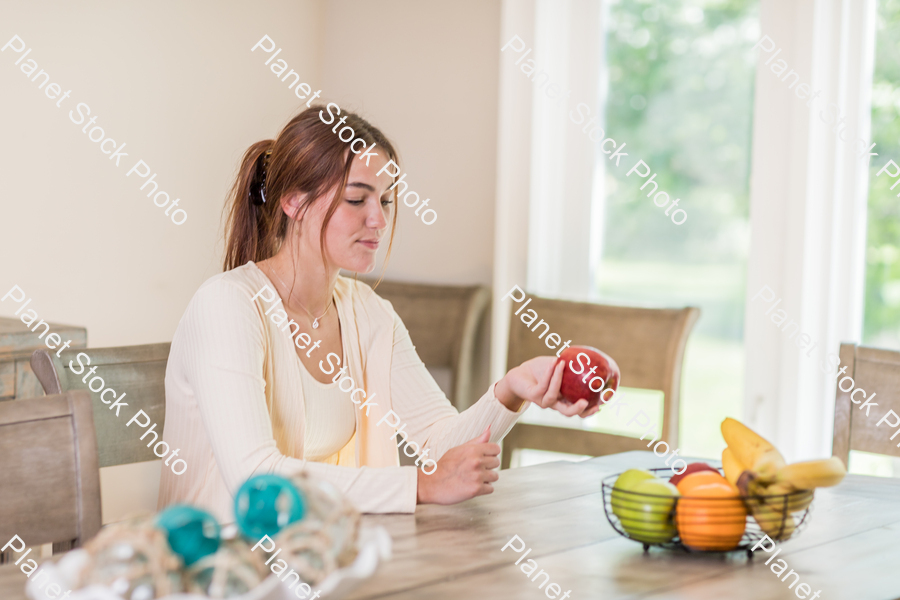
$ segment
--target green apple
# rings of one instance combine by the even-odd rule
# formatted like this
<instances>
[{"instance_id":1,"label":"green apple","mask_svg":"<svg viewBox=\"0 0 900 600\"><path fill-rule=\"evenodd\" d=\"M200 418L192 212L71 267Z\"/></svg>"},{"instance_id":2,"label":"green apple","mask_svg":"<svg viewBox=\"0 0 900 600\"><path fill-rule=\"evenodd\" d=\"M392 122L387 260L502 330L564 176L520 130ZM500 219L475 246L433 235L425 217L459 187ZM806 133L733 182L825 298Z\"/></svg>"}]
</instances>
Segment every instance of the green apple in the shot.
<instances>
[{"instance_id":1,"label":"green apple","mask_svg":"<svg viewBox=\"0 0 900 600\"><path fill-rule=\"evenodd\" d=\"M627 493L620 493L620 490L626 492L633 492L636 485L642 481L656 478L653 474L648 471L637 469L629 469L623 473L616 479L611 496L611 502L613 513L621 518L620 510L630 506L636 498L635 494Z\"/></svg>"},{"instance_id":2,"label":"green apple","mask_svg":"<svg viewBox=\"0 0 900 600\"><path fill-rule=\"evenodd\" d=\"M673 515L676 499L680 494L675 486L661 479L653 478L640 481L631 489L634 493L619 510L618 515L623 528L633 539L647 543L664 543L673 539L677 531L673 519Z\"/></svg>"}]
</instances>

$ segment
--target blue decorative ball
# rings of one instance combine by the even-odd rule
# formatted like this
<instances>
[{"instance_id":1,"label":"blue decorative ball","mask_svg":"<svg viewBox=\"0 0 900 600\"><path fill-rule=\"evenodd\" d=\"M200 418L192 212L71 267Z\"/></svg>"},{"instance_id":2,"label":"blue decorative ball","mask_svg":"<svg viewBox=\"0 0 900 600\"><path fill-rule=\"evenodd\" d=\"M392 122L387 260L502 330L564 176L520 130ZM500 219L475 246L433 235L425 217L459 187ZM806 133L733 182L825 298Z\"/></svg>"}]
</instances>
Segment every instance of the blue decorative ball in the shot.
<instances>
[{"instance_id":1,"label":"blue decorative ball","mask_svg":"<svg viewBox=\"0 0 900 600\"><path fill-rule=\"evenodd\" d=\"M185 566L189 566L204 557L214 553L218 550L220 542L220 526L212 514L194 507L186 505L173 505L160 512L155 519L156 526L166 532L169 545L174 553L182 557Z\"/></svg>"},{"instance_id":2,"label":"blue decorative ball","mask_svg":"<svg viewBox=\"0 0 900 600\"><path fill-rule=\"evenodd\" d=\"M273 537L286 526L302 519L305 514L305 500L294 484L286 478L272 474L252 476L241 487L235 497L235 514L236 522L241 532L247 539L255 541L262 539L266 535Z\"/></svg>"}]
</instances>

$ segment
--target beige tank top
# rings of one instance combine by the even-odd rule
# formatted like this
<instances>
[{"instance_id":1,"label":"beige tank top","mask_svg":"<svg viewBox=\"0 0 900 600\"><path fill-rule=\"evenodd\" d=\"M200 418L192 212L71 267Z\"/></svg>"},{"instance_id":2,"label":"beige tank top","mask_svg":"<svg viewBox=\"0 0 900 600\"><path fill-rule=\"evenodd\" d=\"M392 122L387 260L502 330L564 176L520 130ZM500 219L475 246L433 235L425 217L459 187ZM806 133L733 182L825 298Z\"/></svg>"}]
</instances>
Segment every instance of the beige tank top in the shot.
<instances>
[{"instance_id":1,"label":"beige tank top","mask_svg":"<svg viewBox=\"0 0 900 600\"><path fill-rule=\"evenodd\" d=\"M304 443L304 458L311 461L336 463L336 461L325 461L341 450L351 439L355 431L355 406L349 398L349 394L339 389L337 382L322 383L313 378L299 358L306 419Z\"/></svg>"}]
</instances>

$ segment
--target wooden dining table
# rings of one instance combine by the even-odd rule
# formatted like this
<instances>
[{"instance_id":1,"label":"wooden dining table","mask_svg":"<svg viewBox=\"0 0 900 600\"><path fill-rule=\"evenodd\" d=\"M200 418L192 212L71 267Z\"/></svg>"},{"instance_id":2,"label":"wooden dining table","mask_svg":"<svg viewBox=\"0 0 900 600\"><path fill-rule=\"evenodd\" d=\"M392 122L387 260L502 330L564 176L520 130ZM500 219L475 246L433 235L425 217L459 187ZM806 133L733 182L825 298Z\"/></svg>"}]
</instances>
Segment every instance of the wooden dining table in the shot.
<instances>
[{"instance_id":1,"label":"wooden dining table","mask_svg":"<svg viewBox=\"0 0 900 600\"><path fill-rule=\"evenodd\" d=\"M652 547L647 553L640 543L624 538L613 529L604 513L600 480L630 468L664 467L663 460L648 452L628 452L576 462L557 462L501 471L494 493L451 506L421 505L413 515L365 515L362 525L385 527L393 537L393 557L346 599L451 600L536 600L549 597L548 586L555 582L568 599L775 600L800 597L789 586L793 576L785 583L764 562L772 555L759 551L751 559L742 551L720 554L696 554ZM793 569L821 600L894 600L900 597L900 480L849 474L839 486L817 490L806 527L793 539L779 544L781 558ZM13 565L0 566L0 600L24 600L25 576ZM520 569L530 559L547 574L550 582L539 588L545 576L534 582ZM501 550L516 535L531 550L518 566L514 563L526 553L513 551L520 544Z\"/></svg>"}]
</instances>

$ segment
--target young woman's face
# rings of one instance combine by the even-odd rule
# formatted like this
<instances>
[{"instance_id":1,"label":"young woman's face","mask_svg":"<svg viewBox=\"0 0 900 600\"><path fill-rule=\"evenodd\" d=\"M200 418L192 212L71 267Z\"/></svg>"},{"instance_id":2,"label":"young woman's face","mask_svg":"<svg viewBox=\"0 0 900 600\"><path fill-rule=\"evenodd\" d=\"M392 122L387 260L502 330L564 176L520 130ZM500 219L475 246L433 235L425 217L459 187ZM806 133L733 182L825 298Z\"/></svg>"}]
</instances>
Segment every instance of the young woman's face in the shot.
<instances>
[{"instance_id":1,"label":"young woman's face","mask_svg":"<svg viewBox=\"0 0 900 600\"><path fill-rule=\"evenodd\" d=\"M368 167L365 160L353 159L348 179L340 201L328 224L325 234L325 246L327 259L336 266L349 272L368 273L374 270L376 263L376 255L392 217L393 203L392 195L387 190L394 183L386 171L376 175L388 162L382 151L377 157L370 157ZM319 234L324 217L335 193L331 191L310 206L308 217L303 219L303 236L319 249Z\"/></svg>"}]
</instances>

